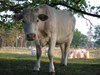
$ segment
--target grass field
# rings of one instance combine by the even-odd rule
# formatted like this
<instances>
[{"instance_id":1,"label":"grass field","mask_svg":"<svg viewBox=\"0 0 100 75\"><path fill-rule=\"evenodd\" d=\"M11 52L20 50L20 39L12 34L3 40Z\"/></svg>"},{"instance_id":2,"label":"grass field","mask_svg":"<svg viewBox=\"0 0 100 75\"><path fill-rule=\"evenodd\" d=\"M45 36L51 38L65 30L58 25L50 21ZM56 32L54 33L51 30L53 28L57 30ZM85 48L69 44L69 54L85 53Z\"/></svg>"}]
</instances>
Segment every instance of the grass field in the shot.
<instances>
[{"instance_id":1,"label":"grass field","mask_svg":"<svg viewBox=\"0 0 100 75\"><path fill-rule=\"evenodd\" d=\"M42 67L40 72L39 73L33 72L33 67L35 63L35 59L36 60L34 56L22 54L23 55L19 54L15 54L5 53L0 53L0 75L48 75L48 59L46 58L42 58L41 61L41 65ZM54 62L56 70L56 75L100 75L100 59L71 59L69 60L68 65L67 67L63 66L62 66L58 63L60 63L60 60L56 58Z\"/></svg>"},{"instance_id":2,"label":"grass field","mask_svg":"<svg viewBox=\"0 0 100 75\"><path fill-rule=\"evenodd\" d=\"M46 75L50 74L48 72L49 61L47 57L42 57L41 60L41 71L37 73L38 72L33 72L33 68L35 63L36 57L29 54L23 54L7 53L0 53L0 75ZM54 61L54 63L56 71L55 75L100 75L100 59L69 59L68 62L68 66L65 67L65 66L60 65L60 60L59 58L55 58Z\"/></svg>"}]
</instances>

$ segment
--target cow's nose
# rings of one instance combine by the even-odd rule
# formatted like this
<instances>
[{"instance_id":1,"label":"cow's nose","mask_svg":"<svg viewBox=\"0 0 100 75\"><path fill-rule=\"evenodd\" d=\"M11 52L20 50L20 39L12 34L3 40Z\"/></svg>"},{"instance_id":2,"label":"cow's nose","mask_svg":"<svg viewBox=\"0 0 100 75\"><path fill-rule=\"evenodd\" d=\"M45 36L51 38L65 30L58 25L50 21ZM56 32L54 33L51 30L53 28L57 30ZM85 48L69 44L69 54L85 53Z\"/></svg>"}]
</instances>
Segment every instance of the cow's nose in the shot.
<instances>
[{"instance_id":1,"label":"cow's nose","mask_svg":"<svg viewBox=\"0 0 100 75\"><path fill-rule=\"evenodd\" d=\"M36 34L32 33L28 34L27 35L27 40L34 40L36 38Z\"/></svg>"}]
</instances>

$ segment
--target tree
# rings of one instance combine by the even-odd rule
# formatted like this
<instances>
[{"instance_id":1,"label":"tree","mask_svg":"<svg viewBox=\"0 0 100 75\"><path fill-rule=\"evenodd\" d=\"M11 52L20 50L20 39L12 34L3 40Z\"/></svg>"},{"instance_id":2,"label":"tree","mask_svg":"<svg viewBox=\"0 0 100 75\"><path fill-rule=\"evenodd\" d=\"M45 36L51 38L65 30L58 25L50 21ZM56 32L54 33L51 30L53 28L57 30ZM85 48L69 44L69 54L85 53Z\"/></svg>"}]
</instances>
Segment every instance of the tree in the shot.
<instances>
[{"instance_id":1,"label":"tree","mask_svg":"<svg viewBox=\"0 0 100 75\"><path fill-rule=\"evenodd\" d=\"M88 37L86 35L82 34L81 39L82 41L80 45L82 47L87 47L88 43Z\"/></svg>"},{"instance_id":2,"label":"tree","mask_svg":"<svg viewBox=\"0 0 100 75\"><path fill-rule=\"evenodd\" d=\"M93 6L90 5L89 1L83 0L0 0L0 12L4 12L7 14L4 15L2 15L0 14L1 21L0 19L1 22L6 22L10 19L8 18L11 18L11 14L10 16L7 12L9 11L13 11L14 13L18 13L25 8L30 7L34 7L32 8L36 7L41 4L47 4L53 7L59 8L59 10L61 5L62 6L66 9L70 11L74 14L78 14L76 15L81 16L86 19L84 16L84 14L89 15L91 16L100 18L99 12L100 10L100 6L97 7ZM59 4L59 7L58 6ZM93 13L95 14L92 14Z\"/></svg>"},{"instance_id":3,"label":"tree","mask_svg":"<svg viewBox=\"0 0 100 75\"><path fill-rule=\"evenodd\" d=\"M77 28L74 32L74 34L71 46L76 48L82 45L82 46L86 44L87 42L87 36L82 34L80 31L79 32Z\"/></svg>"},{"instance_id":4,"label":"tree","mask_svg":"<svg viewBox=\"0 0 100 75\"><path fill-rule=\"evenodd\" d=\"M86 0L0 0L0 4L1 2L0 6L1 4L0 8L1 6L0 11L8 11L6 10L15 11L13 12L17 13L22 10L22 9L27 7L30 6L35 7L41 4L47 4L54 7L55 6L59 5L67 7L68 9L69 10L80 15L84 14L96 17L99 17L100 19L100 16L98 12L100 11L100 7L98 6L99 7L91 6L88 1L87 3ZM96 9L95 14L90 13L95 9L95 11Z\"/></svg>"},{"instance_id":5,"label":"tree","mask_svg":"<svg viewBox=\"0 0 100 75\"><path fill-rule=\"evenodd\" d=\"M95 26L94 35L94 39L97 41L95 42L99 47L100 45L100 25L96 25L98 26Z\"/></svg>"},{"instance_id":6,"label":"tree","mask_svg":"<svg viewBox=\"0 0 100 75\"><path fill-rule=\"evenodd\" d=\"M19 25L21 24L17 22L17 23L12 22L14 23L11 22L7 22L9 23L0 23L0 45L1 47L6 46L12 46L13 47L15 42L17 41L15 41L17 36L19 35L17 34L21 34L22 36L25 35L21 33L23 33L22 25ZM6 26L5 27L5 25L6 25Z\"/></svg>"}]
</instances>

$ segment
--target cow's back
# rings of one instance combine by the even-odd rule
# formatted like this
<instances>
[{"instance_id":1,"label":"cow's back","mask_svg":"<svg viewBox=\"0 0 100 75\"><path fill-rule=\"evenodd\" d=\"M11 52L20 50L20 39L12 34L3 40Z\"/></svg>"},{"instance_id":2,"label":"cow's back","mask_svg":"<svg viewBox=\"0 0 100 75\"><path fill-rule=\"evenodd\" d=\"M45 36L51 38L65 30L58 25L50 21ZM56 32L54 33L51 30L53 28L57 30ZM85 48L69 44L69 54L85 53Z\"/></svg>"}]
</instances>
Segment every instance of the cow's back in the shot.
<instances>
[{"instance_id":1,"label":"cow's back","mask_svg":"<svg viewBox=\"0 0 100 75\"><path fill-rule=\"evenodd\" d=\"M73 15L69 12L66 10L55 10L55 13L56 17L55 15L56 23L55 22L57 29L57 41L61 43L62 42L66 41L73 37L73 33L75 26L75 19Z\"/></svg>"}]
</instances>

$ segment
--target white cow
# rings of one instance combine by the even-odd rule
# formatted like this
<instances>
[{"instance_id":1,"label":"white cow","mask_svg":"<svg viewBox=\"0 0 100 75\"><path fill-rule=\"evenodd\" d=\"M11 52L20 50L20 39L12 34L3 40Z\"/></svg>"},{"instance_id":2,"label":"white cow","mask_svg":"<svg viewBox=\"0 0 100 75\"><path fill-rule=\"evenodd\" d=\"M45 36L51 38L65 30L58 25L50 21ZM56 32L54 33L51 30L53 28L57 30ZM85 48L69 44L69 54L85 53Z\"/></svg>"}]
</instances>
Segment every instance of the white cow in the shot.
<instances>
[{"instance_id":1,"label":"white cow","mask_svg":"<svg viewBox=\"0 0 100 75\"><path fill-rule=\"evenodd\" d=\"M36 54L36 48L32 48L31 52L34 57Z\"/></svg>"},{"instance_id":2,"label":"white cow","mask_svg":"<svg viewBox=\"0 0 100 75\"><path fill-rule=\"evenodd\" d=\"M73 34L75 26L75 19L73 15L69 12L65 10L57 10L49 6L44 4L45 5L40 5L40 6L34 9L30 8L25 9L19 14L13 16L14 19L18 20L22 20L23 22L23 27L25 32L26 38L27 40L31 41L35 41L37 52L37 60L35 65L34 70L39 71L40 69L40 62L41 52L42 54L41 49L42 47L48 44L49 46L48 55L49 61L50 59L49 68L49 72L55 72L55 70L53 62L53 53L56 43L59 44L61 49L62 55L61 63L64 65L67 65L67 53L70 47L71 42L73 37Z\"/></svg>"},{"instance_id":3,"label":"white cow","mask_svg":"<svg viewBox=\"0 0 100 75\"><path fill-rule=\"evenodd\" d=\"M89 51L88 51L84 49L79 49L75 50L69 51L69 58L89 58Z\"/></svg>"}]
</instances>

